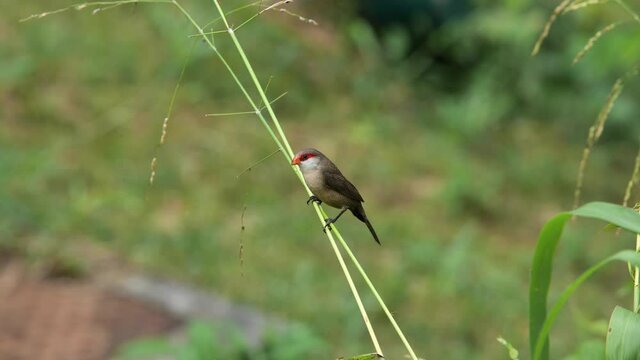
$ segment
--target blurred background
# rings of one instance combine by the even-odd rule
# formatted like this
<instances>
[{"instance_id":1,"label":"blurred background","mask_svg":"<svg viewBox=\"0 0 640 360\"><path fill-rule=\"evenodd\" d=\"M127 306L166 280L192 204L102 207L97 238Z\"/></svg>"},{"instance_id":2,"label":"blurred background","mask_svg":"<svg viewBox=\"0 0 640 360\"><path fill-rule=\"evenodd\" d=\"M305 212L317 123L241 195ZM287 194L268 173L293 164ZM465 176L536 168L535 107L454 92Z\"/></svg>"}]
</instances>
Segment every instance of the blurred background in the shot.
<instances>
[{"instance_id":1,"label":"blurred background","mask_svg":"<svg viewBox=\"0 0 640 360\"><path fill-rule=\"evenodd\" d=\"M20 18L73 4L64 0L4 2L0 16L0 303L0 359L69 359L140 358L136 354L167 353L179 359L330 359L373 351L353 298L301 185L278 154L238 177L246 168L277 149L254 115L207 117L203 114L249 111L248 104L220 62L200 40L189 57L194 30L173 6L160 4L135 4L93 14L78 10L21 23ZM361 223L350 216L341 219L340 227L418 354L426 359L507 359L507 352L495 339L503 335L526 356L528 270L540 226L557 212L571 208L577 170L587 135L615 80L640 59L640 31L630 22L603 37L579 64L571 61L598 29L627 17L615 3L591 6L559 19L537 58L529 54L556 2L544 0L379 0L321 1L299 0L282 8L316 22L317 26L285 12L269 10L236 32L271 99L288 92L273 105L294 149L312 146L326 153L359 188L383 246L377 246ZM611 307L632 301L626 266L614 265L583 287L554 330L554 353L561 359L600 359ZM585 173L584 201L599 200L621 203L638 148L638 85L629 82L614 108ZM603 224L582 222L569 226L557 260L552 294L604 254L634 245L629 235L600 231ZM371 294L354 274L388 359L404 359L405 350ZM183 290L201 300L211 295L233 311L207 317L180 302L172 311L166 300ZM214 37L218 47L246 84L250 84L230 40L223 34ZM182 1L202 25L217 17L214 6L208 1ZM164 146L157 147L171 97L185 60L188 65L176 99ZM230 16L236 26L260 9L251 6ZM157 156L156 182L149 186L150 162ZM229 11L247 2L227 0L222 6ZM261 329L250 337L247 326ZM130 341L151 336L156 340Z\"/></svg>"}]
</instances>

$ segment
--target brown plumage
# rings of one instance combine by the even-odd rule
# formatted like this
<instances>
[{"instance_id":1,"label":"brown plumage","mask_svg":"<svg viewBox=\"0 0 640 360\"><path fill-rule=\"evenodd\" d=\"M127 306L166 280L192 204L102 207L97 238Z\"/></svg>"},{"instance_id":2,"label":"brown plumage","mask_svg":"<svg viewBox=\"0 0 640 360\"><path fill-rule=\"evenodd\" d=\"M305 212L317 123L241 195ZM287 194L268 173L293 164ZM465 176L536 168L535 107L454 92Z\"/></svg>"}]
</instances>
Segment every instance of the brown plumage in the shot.
<instances>
[{"instance_id":1,"label":"brown plumage","mask_svg":"<svg viewBox=\"0 0 640 360\"><path fill-rule=\"evenodd\" d=\"M323 203L342 210L335 218L326 219L326 223L325 228L336 222L341 215L347 210L350 210L354 216L366 224L374 238L376 242L380 243L377 235L367 217L362 204L364 201L362 197L355 186L345 178L336 165L317 149L309 148L301 150L297 153L292 161L292 165L298 165L304 177L305 181L314 195L307 202L314 201Z\"/></svg>"}]
</instances>

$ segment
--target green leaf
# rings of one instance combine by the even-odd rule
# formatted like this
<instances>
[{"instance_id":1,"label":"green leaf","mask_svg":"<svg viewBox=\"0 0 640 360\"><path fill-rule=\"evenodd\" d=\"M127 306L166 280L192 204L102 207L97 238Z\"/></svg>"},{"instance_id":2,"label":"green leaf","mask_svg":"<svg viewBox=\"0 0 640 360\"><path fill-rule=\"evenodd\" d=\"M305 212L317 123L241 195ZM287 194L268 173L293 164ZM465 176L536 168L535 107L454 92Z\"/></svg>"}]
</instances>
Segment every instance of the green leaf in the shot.
<instances>
[{"instance_id":1,"label":"green leaf","mask_svg":"<svg viewBox=\"0 0 640 360\"><path fill-rule=\"evenodd\" d=\"M600 268L613 260L627 261L636 265L640 264L640 255L632 251L622 251L609 257L587 270L575 281L569 285L561 295L547 317L547 299L552 273L552 263L556 248L567 220L574 216L592 218L602 220L636 233L640 233L640 215L633 210L618 205L600 202L594 202L585 205L573 211L557 215L546 223L540 233L533 259L529 294L530 306L529 312L530 324L530 351L534 360L549 360L548 334L559 312L574 291L587 279Z\"/></svg>"},{"instance_id":2,"label":"green leaf","mask_svg":"<svg viewBox=\"0 0 640 360\"><path fill-rule=\"evenodd\" d=\"M640 233L640 215L635 211L633 209L614 204L602 202L592 202L570 212L569 213L576 216L591 218L602 220L618 226L634 233Z\"/></svg>"},{"instance_id":3,"label":"green leaf","mask_svg":"<svg viewBox=\"0 0 640 360\"><path fill-rule=\"evenodd\" d=\"M613 312L610 321L609 330L606 343L606 358L609 360L636 360L640 359L640 314L635 313L626 309L617 306Z\"/></svg>"},{"instance_id":4,"label":"green leaf","mask_svg":"<svg viewBox=\"0 0 640 360\"><path fill-rule=\"evenodd\" d=\"M607 264L615 260L625 262L629 262L636 266L640 266L640 254L630 250L623 250L603 260L597 264L591 267L581 275L564 290L550 311L543 323L534 349L534 360L544 359L543 351L545 347L545 343L548 343L548 336L551 328L556 318L566 302L577 288L592 275Z\"/></svg>"}]
</instances>

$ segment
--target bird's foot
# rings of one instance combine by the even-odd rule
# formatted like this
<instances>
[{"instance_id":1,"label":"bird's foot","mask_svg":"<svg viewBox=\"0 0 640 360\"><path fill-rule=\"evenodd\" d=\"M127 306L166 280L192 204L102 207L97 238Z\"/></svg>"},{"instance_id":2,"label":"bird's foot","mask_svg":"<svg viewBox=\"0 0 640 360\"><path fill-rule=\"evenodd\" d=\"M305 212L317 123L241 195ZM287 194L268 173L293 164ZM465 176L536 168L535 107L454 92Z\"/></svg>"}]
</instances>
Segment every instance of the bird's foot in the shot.
<instances>
[{"instance_id":1,"label":"bird's foot","mask_svg":"<svg viewBox=\"0 0 640 360\"><path fill-rule=\"evenodd\" d=\"M326 233L326 230L332 230L331 225L331 224L335 222L335 219L329 218L327 219L325 219L325 224L323 228L323 232Z\"/></svg>"},{"instance_id":2,"label":"bird's foot","mask_svg":"<svg viewBox=\"0 0 640 360\"><path fill-rule=\"evenodd\" d=\"M318 204L318 205L322 204L322 201L314 195L310 196L306 203L308 206L310 202L314 202Z\"/></svg>"}]
</instances>

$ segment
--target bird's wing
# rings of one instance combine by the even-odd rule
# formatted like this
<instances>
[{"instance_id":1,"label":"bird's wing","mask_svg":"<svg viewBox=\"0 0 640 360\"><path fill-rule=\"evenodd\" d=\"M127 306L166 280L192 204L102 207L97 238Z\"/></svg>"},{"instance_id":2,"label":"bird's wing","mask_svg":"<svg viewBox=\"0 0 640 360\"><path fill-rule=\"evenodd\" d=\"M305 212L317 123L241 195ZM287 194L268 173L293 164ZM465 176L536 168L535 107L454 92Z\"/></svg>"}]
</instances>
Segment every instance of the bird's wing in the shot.
<instances>
[{"instance_id":1,"label":"bird's wing","mask_svg":"<svg viewBox=\"0 0 640 360\"><path fill-rule=\"evenodd\" d=\"M324 181L327 187L349 198L357 201L364 202L362 197L354 185L346 179L343 175L335 165L331 164L328 170L323 173Z\"/></svg>"}]
</instances>

